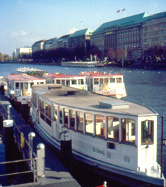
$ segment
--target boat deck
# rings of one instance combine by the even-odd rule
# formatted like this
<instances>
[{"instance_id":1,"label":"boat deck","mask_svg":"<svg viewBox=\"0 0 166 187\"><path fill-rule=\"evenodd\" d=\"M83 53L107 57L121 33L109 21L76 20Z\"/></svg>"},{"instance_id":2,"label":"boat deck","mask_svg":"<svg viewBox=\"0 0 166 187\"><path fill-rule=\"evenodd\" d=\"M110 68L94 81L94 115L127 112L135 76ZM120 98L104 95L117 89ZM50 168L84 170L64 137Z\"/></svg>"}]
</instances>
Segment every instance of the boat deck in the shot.
<instances>
[{"instance_id":1,"label":"boat deck","mask_svg":"<svg viewBox=\"0 0 166 187\"><path fill-rule=\"evenodd\" d=\"M62 106L64 106L74 108L78 110L83 110L103 113L107 113L108 115L113 113L116 114L124 114L140 116L143 115L158 115L156 112L146 107L130 102L110 97L88 92L83 90L79 90L74 88L61 86L58 86L51 84L47 85L38 85L33 86L33 90L38 94L53 102Z\"/></svg>"}]
</instances>

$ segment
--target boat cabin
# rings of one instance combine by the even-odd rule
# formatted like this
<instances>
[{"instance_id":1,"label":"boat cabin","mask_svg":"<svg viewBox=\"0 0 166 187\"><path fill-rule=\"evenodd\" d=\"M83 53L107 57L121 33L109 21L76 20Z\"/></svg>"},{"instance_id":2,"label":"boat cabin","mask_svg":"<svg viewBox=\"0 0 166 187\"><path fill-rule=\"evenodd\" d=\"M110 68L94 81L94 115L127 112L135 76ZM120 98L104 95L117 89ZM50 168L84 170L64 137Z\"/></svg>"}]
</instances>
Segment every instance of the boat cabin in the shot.
<instances>
[{"instance_id":1,"label":"boat cabin","mask_svg":"<svg viewBox=\"0 0 166 187\"><path fill-rule=\"evenodd\" d=\"M11 99L14 99L15 101L22 102L23 99L25 99L29 102L30 102L32 93L32 85L39 84L45 84L45 79L41 78L37 78L32 76L30 76L26 74L11 74L6 77L7 84L7 91L6 95Z\"/></svg>"},{"instance_id":2,"label":"boat cabin","mask_svg":"<svg viewBox=\"0 0 166 187\"><path fill-rule=\"evenodd\" d=\"M47 85L34 85L32 92L32 121L34 122L39 133L41 132L47 141L59 149L61 149L61 141L71 141L71 147L73 156L81 161L107 171L119 174L139 180L148 181L160 181L161 169L157 162L157 113L150 109L140 105L110 97L88 92L86 91L64 86L59 86L52 84Z\"/></svg>"},{"instance_id":3,"label":"boat cabin","mask_svg":"<svg viewBox=\"0 0 166 187\"><path fill-rule=\"evenodd\" d=\"M59 85L63 85L72 87L80 89L83 89L88 91L93 92L100 94L112 96L119 98L127 96L125 86L122 74L118 74L102 73L96 71L94 72L80 72L79 75L74 75L59 73L47 73L42 76L46 79L46 83L51 83Z\"/></svg>"}]
</instances>

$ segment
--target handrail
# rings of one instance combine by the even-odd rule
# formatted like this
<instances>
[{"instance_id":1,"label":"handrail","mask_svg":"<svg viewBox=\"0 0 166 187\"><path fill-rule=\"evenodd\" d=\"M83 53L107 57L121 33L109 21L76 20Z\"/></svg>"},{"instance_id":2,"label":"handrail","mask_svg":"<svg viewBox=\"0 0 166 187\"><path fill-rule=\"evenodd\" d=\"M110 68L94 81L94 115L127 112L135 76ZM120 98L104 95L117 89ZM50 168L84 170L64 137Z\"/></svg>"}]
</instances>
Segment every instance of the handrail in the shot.
<instances>
[{"instance_id":1,"label":"handrail","mask_svg":"<svg viewBox=\"0 0 166 187\"><path fill-rule=\"evenodd\" d=\"M28 148L28 151L31 151L32 153L32 158L28 159L17 160L11 161L0 162L0 165L7 164L17 163L26 162L30 161L31 162L33 167L28 167L30 168L29 172L28 170L26 171L11 173L5 174L1 174L0 177L16 175L29 173L33 173L33 181L34 183L38 181L37 170L37 166L36 168L37 162L37 156L33 150L33 149L29 143L25 138L24 135L22 135L24 140L26 146L27 144ZM5 119L9 118L8 117L7 110L2 104L1 106L1 112L2 110L1 114L3 111L3 114L2 114ZM14 129L18 132L19 136L20 136L22 132L20 130L18 126L13 119L14 127ZM17 139L18 135L15 135L15 139ZM25 150L23 150L27 153L25 154L29 153Z\"/></svg>"}]
</instances>

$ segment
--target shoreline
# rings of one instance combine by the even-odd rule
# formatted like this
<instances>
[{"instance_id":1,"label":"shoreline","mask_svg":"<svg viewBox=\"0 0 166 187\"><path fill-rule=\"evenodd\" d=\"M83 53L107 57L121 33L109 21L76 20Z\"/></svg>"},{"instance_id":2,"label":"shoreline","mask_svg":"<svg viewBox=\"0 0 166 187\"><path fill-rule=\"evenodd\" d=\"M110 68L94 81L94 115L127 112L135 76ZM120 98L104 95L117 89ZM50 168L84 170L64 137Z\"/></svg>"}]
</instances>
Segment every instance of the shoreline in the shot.
<instances>
[{"instance_id":1,"label":"shoreline","mask_svg":"<svg viewBox=\"0 0 166 187\"><path fill-rule=\"evenodd\" d=\"M155 70L166 70L166 63L133 63L129 65L125 63L123 67L121 64L111 64L103 66L104 67L116 67L136 69L140 69ZM48 65L57 66L61 66L61 63L57 62L59 63L51 62L44 62L40 63L36 62L32 61L34 62L27 62L29 61L23 62L8 61L6 62L0 62L0 64L20 64L24 65L25 64L34 65L32 64L37 65ZM101 67L96 67L99 68L103 68Z\"/></svg>"}]
</instances>

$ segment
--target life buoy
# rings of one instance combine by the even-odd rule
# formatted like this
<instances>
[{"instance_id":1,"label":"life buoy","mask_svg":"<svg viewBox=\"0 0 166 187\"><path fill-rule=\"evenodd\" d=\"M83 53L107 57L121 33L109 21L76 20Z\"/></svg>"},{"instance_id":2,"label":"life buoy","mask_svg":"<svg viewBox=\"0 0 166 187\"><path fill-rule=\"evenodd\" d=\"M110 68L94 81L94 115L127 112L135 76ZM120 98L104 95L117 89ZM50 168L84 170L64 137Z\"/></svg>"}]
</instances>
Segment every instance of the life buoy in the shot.
<instances>
[{"instance_id":1,"label":"life buoy","mask_svg":"<svg viewBox=\"0 0 166 187\"><path fill-rule=\"evenodd\" d=\"M27 95L29 94L27 89L24 89L23 91L23 95L25 96L29 96Z\"/></svg>"}]
</instances>

